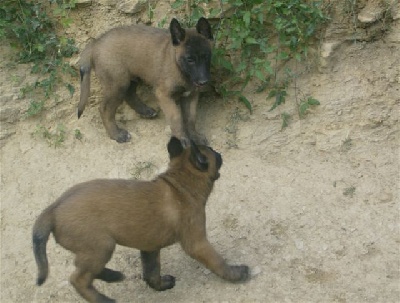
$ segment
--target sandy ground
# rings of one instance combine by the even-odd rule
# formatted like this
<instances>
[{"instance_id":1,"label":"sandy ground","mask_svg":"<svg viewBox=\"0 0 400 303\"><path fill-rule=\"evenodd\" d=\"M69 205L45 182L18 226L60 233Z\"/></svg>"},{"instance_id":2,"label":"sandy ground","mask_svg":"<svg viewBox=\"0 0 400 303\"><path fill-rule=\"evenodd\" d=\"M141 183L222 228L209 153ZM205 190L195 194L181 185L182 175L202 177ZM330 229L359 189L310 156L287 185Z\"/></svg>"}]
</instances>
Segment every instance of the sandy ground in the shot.
<instances>
[{"instance_id":1,"label":"sandy ground","mask_svg":"<svg viewBox=\"0 0 400 303\"><path fill-rule=\"evenodd\" d=\"M270 101L265 99L266 93L248 95L254 105L254 113L250 116L241 104L203 97L199 111L199 129L207 135L213 148L221 152L224 160L221 174L207 205L209 239L231 264L248 264L252 270L252 279L244 284L231 284L220 279L190 258L176 245L162 250L162 272L177 276L176 288L161 293L153 291L140 279L141 269L138 250L118 247L109 267L123 271L128 278L123 282L111 285L96 280L96 287L119 302L396 302L400 301L399 161L400 43L381 40L376 42L344 44L335 54L330 68L305 74L297 83L304 94L310 94L321 101L321 105L301 121L296 115L293 90L284 106L269 113ZM51 275L42 287L35 286L36 270L31 245L31 228L38 214L72 184L96 178L151 178L166 168L168 161L166 146L170 136L163 116L154 120L142 120L127 107L121 109L118 118L132 134L132 142L119 144L107 138L96 107L100 94L95 87L91 101L80 121L75 114L77 95L39 117L25 119L13 125L15 134L2 140L1 149L1 302L83 302L67 280L73 269L73 256L50 239L48 248ZM65 142L56 148L40 137L39 125L56 127L61 122L66 132ZM9 70L2 64L1 75L3 92L11 95L16 91ZM291 113L293 117L288 128L281 130L280 114L284 111ZM74 136L76 128L84 137L79 140Z\"/></svg>"}]
</instances>

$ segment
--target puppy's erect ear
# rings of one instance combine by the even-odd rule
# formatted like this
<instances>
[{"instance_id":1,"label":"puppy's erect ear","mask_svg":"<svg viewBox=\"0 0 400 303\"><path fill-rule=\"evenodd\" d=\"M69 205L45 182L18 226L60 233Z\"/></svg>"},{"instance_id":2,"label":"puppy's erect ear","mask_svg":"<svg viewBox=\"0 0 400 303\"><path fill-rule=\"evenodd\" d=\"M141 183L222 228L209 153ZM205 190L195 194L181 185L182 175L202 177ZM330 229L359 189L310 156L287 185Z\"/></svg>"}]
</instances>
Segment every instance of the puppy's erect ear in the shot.
<instances>
[{"instance_id":1,"label":"puppy's erect ear","mask_svg":"<svg viewBox=\"0 0 400 303\"><path fill-rule=\"evenodd\" d=\"M202 154L201 153L196 144L192 141L191 142L191 149L190 160L191 162L198 170L203 171L207 171L208 169L208 159Z\"/></svg>"},{"instance_id":2,"label":"puppy's erect ear","mask_svg":"<svg viewBox=\"0 0 400 303\"><path fill-rule=\"evenodd\" d=\"M196 27L197 32L205 37L210 40L213 40L213 37L210 24L209 23L204 17L201 17L198 21Z\"/></svg>"},{"instance_id":3,"label":"puppy's erect ear","mask_svg":"<svg viewBox=\"0 0 400 303\"><path fill-rule=\"evenodd\" d=\"M175 137L171 137L171 138L167 146L168 152L171 159L178 156L182 153L184 149L179 139Z\"/></svg>"},{"instance_id":4,"label":"puppy's erect ear","mask_svg":"<svg viewBox=\"0 0 400 303\"><path fill-rule=\"evenodd\" d=\"M176 46L178 46L185 38L185 31L181 26L177 19L173 18L171 21L170 26L170 31L173 45Z\"/></svg>"}]
</instances>

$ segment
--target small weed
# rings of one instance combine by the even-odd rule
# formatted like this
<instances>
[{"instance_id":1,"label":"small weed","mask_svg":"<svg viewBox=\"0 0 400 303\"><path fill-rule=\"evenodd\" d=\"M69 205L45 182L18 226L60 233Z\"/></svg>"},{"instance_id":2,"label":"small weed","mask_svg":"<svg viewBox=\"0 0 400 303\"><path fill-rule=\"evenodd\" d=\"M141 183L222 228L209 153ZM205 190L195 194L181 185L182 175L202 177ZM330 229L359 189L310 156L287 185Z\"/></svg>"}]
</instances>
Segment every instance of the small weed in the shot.
<instances>
[{"instance_id":1,"label":"small weed","mask_svg":"<svg viewBox=\"0 0 400 303\"><path fill-rule=\"evenodd\" d=\"M282 121L281 130L282 130L288 126L290 118L291 117L290 114L289 114L285 112L284 111L281 115Z\"/></svg>"},{"instance_id":2,"label":"small weed","mask_svg":"<svg viewBox=\"0 0 400 303\"><path fill-rule=\"evenodd\" d=\"M350 186L350 187L344 189L343 194L345 196L351 197L352 198L354 196L356 189L354 186Z\"/></svg>"},{"instance_id":3,"label":"small weed","mask_svg":"<svg viewBox=\"0 0 400 303\"><path fill-rule=\"evenodd\" d=\"M165 28L163 27L167 24L167 20L168 21L166 16L160 20L157 24L157 27L161 28Z\"/></svg>"},{"instance_id":4,"label":"small weed","mask_svg":"<svg viewBox=\"0 0 400 303\"><path fill-rule=\"evenodd\" d=\"M74 135L75 139L79 140L80 142L83 138L83 135L79 129L75 129L74 131Z\"/></svg>"},{"instance_id":5,"label":"small weed","mask_svg":"<svg viewBox=\"0 0 400 303\"><path fill-rule=\"evenodd\" d=\"M209 9L203 4L211 1L194 0L190 1L176 0L171 3L171 8L177 13L187 12L182 19L186 26L194 26L199 17L206 15L212 23L215 42L212 59L213 73L218 81L215 85L216 90L225 98L235 97L246 106L248 110L252 113L252 104L244 94L244 90L250 81L260 83L256 91L261 92L268 88L272 89L267 98L274 98L275 102L271 107L271 111L286 101L288 83L297 76L286 67L284 78L278 76L282 68L289 60L294 59L299 62L307 58L309 45L321 26L328 18L324 13L325 6L323 1L312 1L290 0L286 1L268 0L264 1L256 0L220 0L219 5L209 5ZM307 99L302 107L303 117L311 103Z\"/></svg>"},{"instance_id":6,"label":"small weed","mask_svg":"<svg viewBox=\"0 0 400 303\"><path fill-rule=\"evenodd\" d=\"M143 177L143 175L145 175L149 178L156 168L156 167L153 163L148 161L143 161L145 162L137 162L139 163L135 164L135 167L131 173L132 177L135 179L139 179Z\"/></svg>"},{"instance_id":7,"label":"small weed","mask_svg":"<svg viewBox=\"0 0 400 303\"><path fill-rule=\"evenodd\" d=\"M36 101L31 99L29 107L26 113L26 116L29 117L35 116L43 111L45 102L44 100Z\"/></svg>"},{"instance_id":8,"label":"small weed","mask_svg":"<svg viewBox=\"0 0 400 303\"><path fill-rule=\"evenodd\" d=\"M307 99L301 99L298 108L298 112L300 119L304 119L310 108L314 107L315 106L320 105L320 103L317 99L310 97L305 98Z\"/></svg>"},{"instance_id":9,"label":"small weed","mask_svg":"<svg viewBox=\"0 0 400 303\"><path fill-rule=\"evenodd\" d=\"M151 1L148 1L147 17L148 17L150 25L152 23L154 16L154 7L151 3Z\"/></svg>"},{"instance_id":10,"label":"small weed","mask_svg":"<svg viewBox=\"0 0 400 303\"><path fill-rule=\"evenodd\" d=\"M68 27L72 21L69 17L69 12L75 5L75 1L54 0L50 0L50 10L46 5L36 1L20 0L3 0L0 9L0 39L8 41L15 51L18 63L31 63L31 72L38 75L38 80L22 89L22 95L33 94L33 91L37 89L44 95L45 99L40 101L32 101L31 107L28 111L28 115L37 114L44 108L44 101L53 97L57 98L54 92L57 86L64 83L70 92L73 93L73 88L71 84L64 82L63 75L68 75L75 76L75 70L67 63L62 59L71 57L78 50L74 43L73 39L61 35L57 35L55 29L61 25L62 28Z\"/></svg>"},{"instance_id":11,"label":"small weed","mask_svg":"<svg viewBox=\"0 0 400 303\"><path fill-rule=\"evenodd\" d=\"M340 151L343 152L348 152L352 147L352 139L348 137L342 142L341 148L340 146Z\"/></svg>"},{"instance_id":12,"label":"small weed","mask_svg":"<svg viewBox=\"0 0 400 303\"><path fill-rule=\"evenodd\" d=\"M235 230L239 225L239 222L237 218L233 217L233 215L229 215L223 219L222 223L225 229Z\"/></svg>"},{"instance_id":13,"label":"small weed","mask_svg":"<svg viewBox=\"0 0 400 303\"><path fill-rule=\"evenodd\" d=\"M11 75L10 78L10 80L14 83L18 85L19 84L22 82L21 76L15 75Z\"/></svg>"},{"instance_id":14,"label":"small weed","mask_svg":"<svg viewBox=\"0 0 400 303\"><path fill-rule=\"evenodd\" d=\"M50 147L51 146L57 148L57 147L61 147L64 142L66 138L66 133L64 125L60 124L59 124L54 131L49 131L51 130L42 125L37 126L36 131L35 129L34 135L38 136L46 140Z\"/></svg>"},{"instance_id":15,"label":"small weed","mask_svg":"<svg viewBox=\"0 0 400 303\"><path fill-rule=\"evenodd\" d=\"M269 111L271 111L273 110L280 105L284 103L285 103L287 93L285 88L283 86L282 88L272 89L269 94L267 98L275 98L275 100L272 106Z\"/></svg>"}]
</instances>

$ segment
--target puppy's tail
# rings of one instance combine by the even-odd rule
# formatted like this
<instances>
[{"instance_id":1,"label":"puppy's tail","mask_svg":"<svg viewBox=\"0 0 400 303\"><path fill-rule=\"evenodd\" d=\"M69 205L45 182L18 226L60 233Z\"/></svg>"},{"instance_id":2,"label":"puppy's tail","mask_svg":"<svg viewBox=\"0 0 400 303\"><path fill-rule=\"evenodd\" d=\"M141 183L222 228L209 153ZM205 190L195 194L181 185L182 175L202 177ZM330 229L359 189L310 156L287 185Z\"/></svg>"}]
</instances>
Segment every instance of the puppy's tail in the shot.
<instances>
[{"instance_id":1,"label":"puppy's tail","mask_svg":"<svg viewBox=\"0 0 400 303\"><path fill-rule=\"evenodd\" d=\"M81 82L80 101L78 107L78 120L83 112L90 94L90 79L92 64L92 53L93 43L90 43L84 50L81 55L79 63L80 65L80 76Z\"/></svg>"},{"instance_id":2,"label":"puppy's tail","mask_svg":"<svg viewBox=\"0 0 400 303\"><path fill-rule=\"evenodd\" d=\"M33 251L38 268L37 285L42 285L45 281L48 275L48 261L46 251L46 247L50 234L53 230L54 224L52 206L43 211L37 219L34 225L33 230L32 236L33 246Z\"/></svg>"}]
</instances>

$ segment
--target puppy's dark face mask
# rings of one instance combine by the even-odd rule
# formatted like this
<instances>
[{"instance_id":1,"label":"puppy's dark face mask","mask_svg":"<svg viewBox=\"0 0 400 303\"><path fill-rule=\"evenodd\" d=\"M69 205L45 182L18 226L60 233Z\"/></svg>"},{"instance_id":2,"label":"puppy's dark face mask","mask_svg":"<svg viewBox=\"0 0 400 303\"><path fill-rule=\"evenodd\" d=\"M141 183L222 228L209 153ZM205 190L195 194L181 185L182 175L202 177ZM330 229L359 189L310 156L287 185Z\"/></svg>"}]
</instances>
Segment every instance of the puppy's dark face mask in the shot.
<instances>
[{"instance_id":1,"label":"puppy's dark face mask","mask_svg":"<svg viewBox=\"0 0 400 303\"><path fill-rule=\"evenodd\" d=\"M203 172L208 172L210 176L213 180L217 180L220 176L219 171L223 163L221 154L216 151L210 147L201 145L197 146L192 140L189 147L190 151L189 160L196 170ZM177 157L183 153L185 149L183 147L179 139L172 137L168 145L168 151L171 158Z\"/></svg>"}]
</instances>

